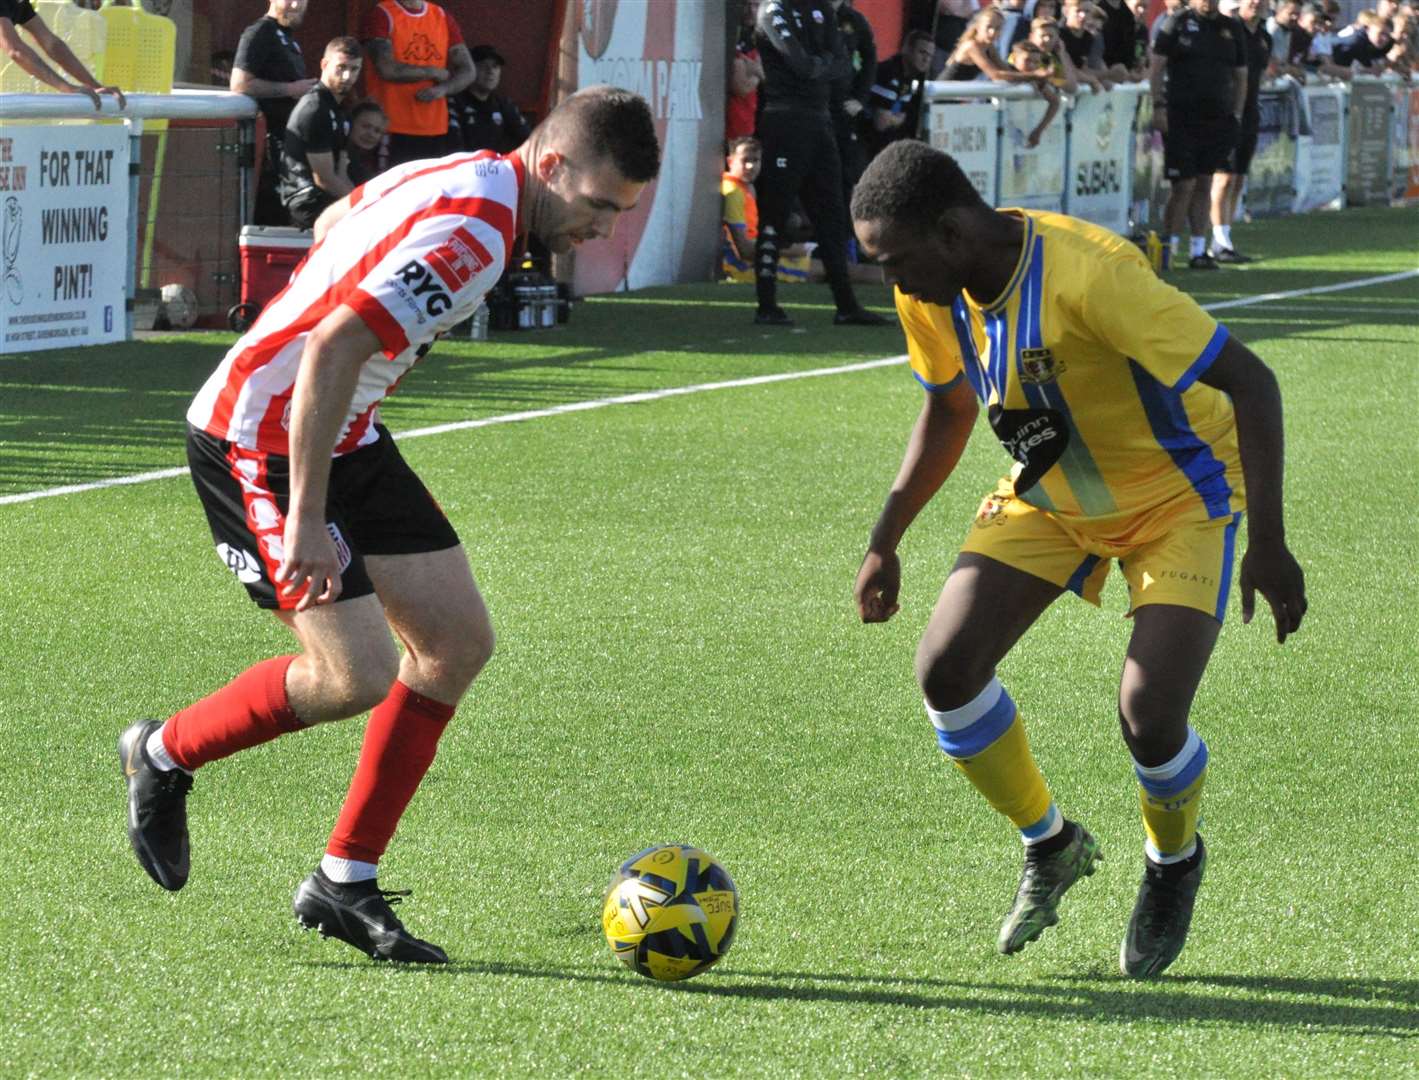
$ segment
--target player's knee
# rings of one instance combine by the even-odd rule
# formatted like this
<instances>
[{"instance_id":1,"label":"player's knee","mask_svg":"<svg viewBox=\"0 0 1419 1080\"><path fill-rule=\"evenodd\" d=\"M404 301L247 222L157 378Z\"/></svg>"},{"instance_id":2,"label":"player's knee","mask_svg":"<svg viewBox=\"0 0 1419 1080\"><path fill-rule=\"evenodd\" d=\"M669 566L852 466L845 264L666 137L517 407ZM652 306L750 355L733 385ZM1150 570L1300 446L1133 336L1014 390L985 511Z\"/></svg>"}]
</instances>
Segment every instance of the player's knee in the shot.
<instances>
[{"instance_id":1,"label":"player's knee","mask_svg":"<svg viewBox=\"0 0 1419 1080\"><path fill-rule=\"evenodd\" d=\"M492 657L495 646L495 632L485 611L479 610L462 619L450 623L432 646L416 656L416 661L423 670L424 676L443 688L448 694L461 694L475 679Z\"/></svg>"},{"instance_id":2,"label":"player's knee","mask_svg":"<svg viewBox=\"0 0 1419 1080\"><path fill-rule=\"evenodd\" d=\"M357 661L333 660L306 654L288 677L288 691L298 714L308 723L327 722L349 718L369 711L386 698L398 674L398 658L391 647L388 656L379 655L361 658Z\"/></svg>"},{"instance_id":3,"label":"player's knee","mask_svg":"<svg viewBox=\"0 0 1419 1080\"><path fill-rule=\"evenodd\" d=\"M1118 715L1122 736L1134 759L1150 764L1168 760L1181 749L1186 737L1188 715L1186 709L1181 710L1154 696L1136 692L1132 694L1121 694Z\"/></svg>"},{"instance_id":4,"label":"player's knee","mask_svg":"<svg viewBox=\"0 0 1419 1080\"><path fill-rule=\"evenodd\" d=\"M993 666L984 665L954 649L929 649L924 646L918 650L916 661L916 674L923 696L932 708L945 711L959 707L973 700L990 680L993 674Z\"/></svg>"}]
</instances>

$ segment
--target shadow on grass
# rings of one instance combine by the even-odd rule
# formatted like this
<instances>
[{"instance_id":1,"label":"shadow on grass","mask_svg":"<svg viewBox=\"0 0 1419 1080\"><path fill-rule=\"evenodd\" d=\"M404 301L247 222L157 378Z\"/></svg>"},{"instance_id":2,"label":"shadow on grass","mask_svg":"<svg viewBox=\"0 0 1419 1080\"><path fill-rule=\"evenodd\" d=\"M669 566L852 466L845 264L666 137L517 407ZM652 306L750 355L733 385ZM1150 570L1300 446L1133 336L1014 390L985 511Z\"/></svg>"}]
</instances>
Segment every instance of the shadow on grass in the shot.
<instances>
[{"instance_id":1,"label":"shadow on grass","mask_svg":"<svg viewBox=\"0 0 1419 1080\"><path fill-rule=\"evenodd\" d=\"M1047 982L977 982L932 978L884 978L828 973L731 969L714 972L710 981L657 984L616 968L594 969L455 960L444 968L381 964L378 969L396 977L454 978L465 975L496 976L614 985L654 992L697 994L718 997L936 1009L1039 1020L1135 1023L1141 1020L1183 1021L1249 1027L1266 1026L1338 1033L1407 1038L1419 1037L1419 980L1321 979L1236 975L1185 975L1144 983L1109 974L1057 976ZM309 961L307 967L350 970L371 968L370 962ZM1204 992L1210 986L1235 992L1219 997Z\"/></svg>"}]
</instances>

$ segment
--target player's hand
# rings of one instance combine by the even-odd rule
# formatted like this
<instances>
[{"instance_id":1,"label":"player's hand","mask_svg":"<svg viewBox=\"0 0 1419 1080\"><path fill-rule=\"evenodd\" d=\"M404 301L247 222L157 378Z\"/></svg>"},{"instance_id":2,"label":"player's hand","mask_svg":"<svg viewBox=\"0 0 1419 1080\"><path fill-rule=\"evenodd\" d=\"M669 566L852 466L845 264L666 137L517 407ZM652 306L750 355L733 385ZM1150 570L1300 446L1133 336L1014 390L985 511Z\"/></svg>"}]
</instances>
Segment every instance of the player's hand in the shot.
<instances>
[{"instance_id":1,"label":"player's hand","mask_svg":"<svg viewBox=\"0 0 1419 1080\"><path fill-rule=\"evenodd\" d=\"M322 517L308 521L291 516L287 520L283 536L283 559L275 574L275 583L281 596L290 598L304 591L294 611L300 612L315 606L331 603L338 597L342 589L339 558L333 539Z\"/></svg>"},{"instance_id":2,"label":"player's hand","mask_svg":"<svg viewBox=\"0 0 1419 1080\"><path fill-rule=\"evenodd\" d=\"M1242 620L1244 624L1251 622L1255 607L1255 592L1261 592L1271 608L1274 616L1278 643L1284 643L1288 635L1296 633L1307 610L1303 571L1283 542L1251 543L1241 563L1239 577L1242 605Z\"/></svg>"},{"instance_id":3,"label":"player's hand","mask_svg":"<svg viewBox=\"0 0 1419 1080\"><path fill-rule=\"evenodd\" d=\"M899 610L898 598L900 587L900 561L895 552L885 553L870 549L865 557L855 582L854 593L860 617L864 623L886 622Z\"/></svg>"}]
</instances>

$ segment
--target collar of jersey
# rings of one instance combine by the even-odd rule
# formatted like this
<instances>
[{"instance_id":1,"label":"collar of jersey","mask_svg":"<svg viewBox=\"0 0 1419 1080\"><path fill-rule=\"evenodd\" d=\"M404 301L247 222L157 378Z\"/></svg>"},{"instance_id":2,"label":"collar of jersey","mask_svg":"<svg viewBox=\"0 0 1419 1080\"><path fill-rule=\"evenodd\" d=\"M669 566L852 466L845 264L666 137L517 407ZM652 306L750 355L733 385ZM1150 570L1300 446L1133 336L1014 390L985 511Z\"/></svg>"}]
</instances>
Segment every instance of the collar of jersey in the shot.
<instances>
[{"instance_id":1,"label":"collar of jersey","mask_svg":"<svg viewBox=\"0 0 1419 1080\"><path fill-rule=\"evenodd\" d=\"M1030 253L1032 249L1035 229L1033 221L1023 209L1015 208L1003 208L1000 212L1019 217L1024 226L1025 232L1017 262L1009 281L999 295L987 303L977 303L966 294L973 304L981 311L995 311L1004 307L1019 284L1030 261Z\"/></svg>"}]
</instances>

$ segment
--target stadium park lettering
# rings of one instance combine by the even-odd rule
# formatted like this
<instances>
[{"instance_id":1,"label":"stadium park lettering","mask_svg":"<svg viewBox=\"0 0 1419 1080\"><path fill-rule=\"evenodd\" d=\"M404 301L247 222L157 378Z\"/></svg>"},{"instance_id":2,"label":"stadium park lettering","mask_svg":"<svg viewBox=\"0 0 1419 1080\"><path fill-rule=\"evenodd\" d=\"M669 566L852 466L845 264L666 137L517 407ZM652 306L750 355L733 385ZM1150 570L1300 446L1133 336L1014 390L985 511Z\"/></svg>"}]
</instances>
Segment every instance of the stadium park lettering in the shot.
<instances>
[{"instance_id":1,"label":"stadium park lettering","mask_svg":"<svg viewBox=\"0 0 1419 1080\"><path fill-rule=\"evenodd\" d=\"M702 62L698 60L634 60L623 57L598 59L591 65L593 69L592 82L609 84L638 93L650 103L656 120L703 120L700 90Z\"/></svg>"},{"instance_id":2,"label":"stadium park lettering","mask_svg":"<svg viewBox=\"0 0 1419 1080\"><path fill-rule=\"evenodd\" d=\"M0 138L0 191L22 191L26 189L27 173L27 166L12 164L13 154L13 138Z\"/></svg>"}]
</instances>

